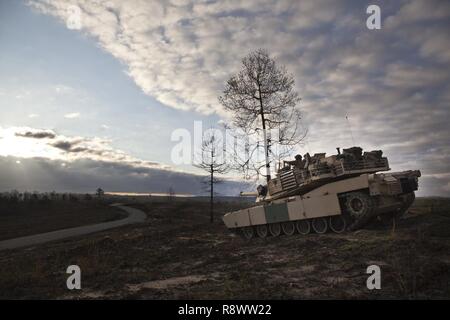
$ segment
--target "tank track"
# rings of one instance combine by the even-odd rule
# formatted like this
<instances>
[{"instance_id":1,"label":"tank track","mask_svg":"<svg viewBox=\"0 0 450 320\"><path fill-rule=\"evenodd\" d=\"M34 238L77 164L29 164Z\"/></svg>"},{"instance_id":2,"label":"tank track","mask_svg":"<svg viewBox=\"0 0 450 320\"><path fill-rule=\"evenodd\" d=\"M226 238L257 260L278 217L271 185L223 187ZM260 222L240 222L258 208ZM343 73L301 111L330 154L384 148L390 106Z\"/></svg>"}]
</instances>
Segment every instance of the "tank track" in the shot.
<instances>
[{"instance_id":1,"label":"tank track","mask_svg":"<svg viewBox=\"0 0 450 320\"><path fill-rule=\"evenodd\" d=\"M336 216L331 216L309 219L293 221L288 221L279 223L275 223L243 227L238 229L240 235L246 239L250 239L255 237L264 238L271 236L276 237L282 235L290 236L295 234L306 235L312 233L323 234L329 231L336 233L341 233L347 230L346 226L346 222L342 215L334 215ZM336 220L341 220L339 225Z\"/></svg>"},{"instance_id":2,"label":"tank track","mask_svg":"<svg viewBox=\"0 0 450 320\"><path fill-rule=\"evenodd\" d=\"M343 214L331 216L301 220L244 227L239 230L242 236L247 239L255 237L265 238L269 236L292 235L296 233L304 235L314 232L318 234L322 234L331 231L335 233L341 233L347 231L354 231L362 228L381 215L376 211L377 205L375 199L364 192L351 192L339 196ZM403 195L403 205L396 211L382 214L395 220L400 218L408 209L412 204L415 198L414 192Z\"/></svg>"}]
</instances>

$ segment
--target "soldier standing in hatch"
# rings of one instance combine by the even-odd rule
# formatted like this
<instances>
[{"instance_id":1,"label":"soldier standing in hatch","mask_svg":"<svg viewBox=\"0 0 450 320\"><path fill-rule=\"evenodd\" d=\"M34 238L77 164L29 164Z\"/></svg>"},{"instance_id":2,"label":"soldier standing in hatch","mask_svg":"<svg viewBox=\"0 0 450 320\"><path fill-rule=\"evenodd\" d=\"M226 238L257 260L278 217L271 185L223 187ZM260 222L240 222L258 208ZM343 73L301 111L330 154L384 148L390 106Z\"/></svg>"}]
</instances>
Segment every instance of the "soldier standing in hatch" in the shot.
<instances>
[{"instance_id":1,"label":"soldier standing in hatch","mask_svg":"<svg viewBox=\"0 0 450 320\"><path fill-rule=\"evenodd\" d=\"M298 154L295 156L295 160L291 161L285 161L290 165L292 165L300 169L303 169L304 166L306 161L302 160L302 156L299 154Z\"/></svg>"}]
</instances>

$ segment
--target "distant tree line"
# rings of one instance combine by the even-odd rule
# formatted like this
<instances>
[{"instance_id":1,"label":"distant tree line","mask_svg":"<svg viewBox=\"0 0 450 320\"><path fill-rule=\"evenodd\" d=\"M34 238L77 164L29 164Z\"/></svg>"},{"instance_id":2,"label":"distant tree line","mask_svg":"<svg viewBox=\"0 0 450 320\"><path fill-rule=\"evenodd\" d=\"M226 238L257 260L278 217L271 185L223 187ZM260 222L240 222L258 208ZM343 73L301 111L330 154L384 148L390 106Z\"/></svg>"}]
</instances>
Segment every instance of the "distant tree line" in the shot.
<instances>
[{"instance_id":1,"label":"distant tree line","mask_svg":"<svg viewBox=\"0 0 450 320\"><path fill-rule=\"evenodd\" d=\"M58 193L54 191L50 192L41 192L35 191L31 192L27 191L21 192L17 190L13 190L6 192L0 192L0 203L4 204L21 203L45 203L55 201L70 201L74 202L79 201L89 201L95 198L99 199L104 197L104 191L100 188L98 188L95 193L95 195L87 193L83 194L77 193Z\"/></svg>"}]
</instances>

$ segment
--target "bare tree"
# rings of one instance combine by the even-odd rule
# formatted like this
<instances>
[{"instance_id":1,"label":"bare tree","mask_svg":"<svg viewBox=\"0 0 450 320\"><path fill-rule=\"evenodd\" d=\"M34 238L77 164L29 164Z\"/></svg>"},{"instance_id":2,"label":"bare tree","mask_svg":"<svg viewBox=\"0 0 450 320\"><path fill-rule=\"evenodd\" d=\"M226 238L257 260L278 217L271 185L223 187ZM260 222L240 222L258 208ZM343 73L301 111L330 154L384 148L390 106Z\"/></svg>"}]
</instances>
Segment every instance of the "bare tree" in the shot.
<instances>
[{"instance_id":1,"label":"bare tree","mask_svg":"<svg viewBox=\"0 0 450 320\"><path fill-rule=\"evenodd\" d=\"M101 188L97 188L96 193L97 197L99 198L103 197L104 193L104 190Z\"/></svg>"},{"instance_id":2,"label":"bare tree","mask_svg":"<svg viewBox=\"0 0 450 320\"><path fill-rule=\"evenodd\" d=\"M293 76L287 72L284 66L278 66L275 61L271 58L266 50L258 49L242 59L242 69L227 81L223 95L218 98L220 102L233 116L233 125L242 132L240 142L245 136L245 155L235 155L236 166L248 174L249 169L255 170L259 176L261 169L266 168L264 175L269 182L271 157L280 160L291 153L294 147L299 144L306 134L299 126L300 114L297 104L300 100L298 94L294 89L295 82ZM257 156L263 147L264 160L260 161ZM275 141L269 133L274 131L279 135ZM273 150L273 146L277 147L277 155ZM259 138L262 131L262 140Z\"/></svg>"},{"instance_id":3,"label":"bare tree","mask_svg":"<svg viewBox=\"0 0 450 320\"><path fill-rule=\"evenodd\" d=\"M167 193L168 199L169 202L173 202L175 197L175 191L173 187L171 186L170 186Z\"/></svg>"},{"instance_id":4,"label":"bare tree","mask_svg":"<svg viewBox=\"0 0 450 320\"><path fill-rule=\"evenodd\" d=\"M193 165L195 166L207 172L208 172L208 178L205 182L210 195L210 222L212 223L214 219L213 212L214 214L214 186L222 181L215 175L219 174L223 174L227 172L229 168L225 161L224 157L221 157L219 153L220 153L223 148L223 141L217 138L213 130L212 133L208 135L204 135L202 140L201 155L200 154L201 159L200 163Z\"/></svg>"}]
</instances>

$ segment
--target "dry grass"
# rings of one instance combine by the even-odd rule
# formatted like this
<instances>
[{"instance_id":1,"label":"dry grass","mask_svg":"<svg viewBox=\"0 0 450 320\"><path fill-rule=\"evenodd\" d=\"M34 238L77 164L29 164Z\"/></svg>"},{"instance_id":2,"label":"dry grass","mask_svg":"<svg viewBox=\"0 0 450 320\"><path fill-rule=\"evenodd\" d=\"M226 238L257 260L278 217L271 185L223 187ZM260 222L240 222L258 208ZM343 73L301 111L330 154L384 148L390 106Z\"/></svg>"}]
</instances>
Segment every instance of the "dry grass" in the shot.
<instances>
[{"instance_id":1,"label":"dry grass","mask_svg":"<svg viewBox=\"0 0 450 320\"><path fill-rule=\"evenodd\" d=\"M87 201L70 201L55 200L44 202L27 202L0 204L0 240L8 239L62 229L92 224L119 219L126 216L123 211L117 208L111 207L105 202L95 200Z\"/></svg>"},{"instance_id":2,"label":"dry grass","mask_svg":"<svg viewBox=\"0 0 450 320\"><path fill-rule=\"evenodd\" d=\"M217 206L216 221L213 225L208 222L208 203L192 201L158 202L141 203L136 205L148 213L148 221L144 224L125 227L81 238L40 246L27 251L16 250L0 254L0 298L76 298L175 299L179 298L196 299L240 299L257 298L266 299L307 298L368 299L429 298L436 299L449 298L450 264L450 221L445 203L431 214L419 199L413 210L421 208L423 212L411 215L399 222L394 233L387 227L378 226L352 233L283 237L246 241L228 232L219 219L224 212L244 205L237 203L223 203ZM79 264L82 270L82 292L69 292L65 287L65 269L70 264ZM371 264L379 264L382 271L382 290L369 291L366 287L366 267ZM173 279L189 279L196 275L202 275L201 281L173 281ZM169 281L172 285L159 287L147 284Z\"/></svg>"}]
</instances>

